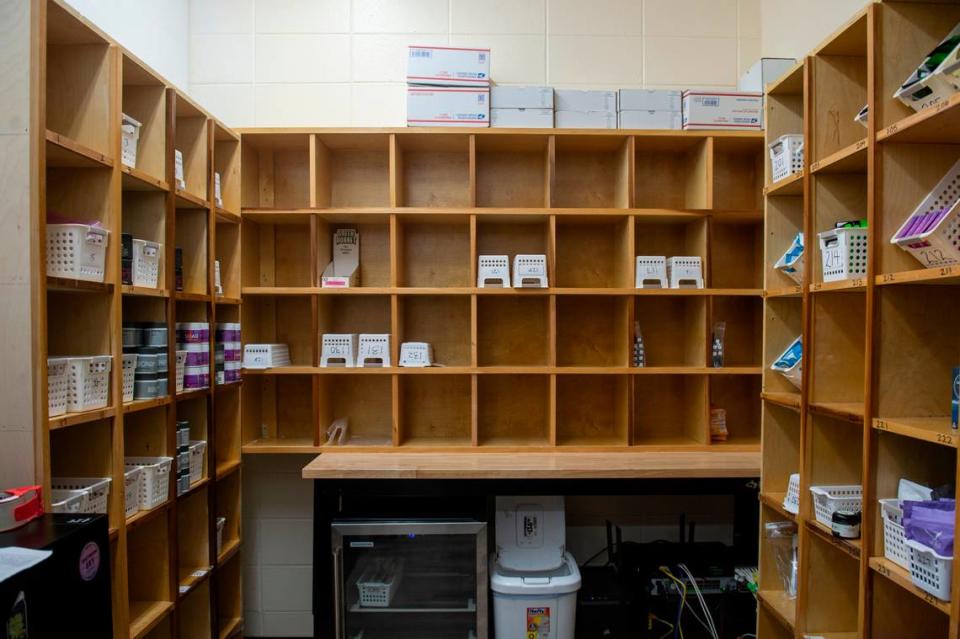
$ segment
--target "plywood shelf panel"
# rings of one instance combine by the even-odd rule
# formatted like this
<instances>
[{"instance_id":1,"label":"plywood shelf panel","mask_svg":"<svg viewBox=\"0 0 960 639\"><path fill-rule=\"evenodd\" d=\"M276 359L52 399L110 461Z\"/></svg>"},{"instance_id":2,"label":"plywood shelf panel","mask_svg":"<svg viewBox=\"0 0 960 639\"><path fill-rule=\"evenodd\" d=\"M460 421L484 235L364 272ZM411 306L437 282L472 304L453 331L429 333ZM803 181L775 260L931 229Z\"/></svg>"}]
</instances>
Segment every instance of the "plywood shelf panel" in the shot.
<instances>
[{"instance_id":1,"label":"plywood shelf panel","mask_svg":"<svg viewBox=\"0 0 960 639\"><path fill-rule=\"evenodd\" d=\"M800 171L790 175L789 177L768 185L764 189L764 193L767 197L776 196L802 196L804 187L803 184L804 172Z\"/></svg>"},{"instance_id":2,"label":"plywood shelf panel","mask_svg":"<svg viewBox=\"0 0 960 639\"><path fill-rule=\"evenodd\" d=\"M867 138L863 138L810 165L811 174L822 174L835 173L840 174L865 173L867 169L868 143Z\"/></svg>"},{"instance_id":3,"label":"plywood shelf panel","mask_svg":"<svg viewBox=\"0 0 960 639\"><path fill-rule=\"evenodd\" d=\"M784 591L766 590L762 590L757 593L760 604L770 610L778 619L782 623L791 628L795 626L796 612L796 598L790 598Z\"/></svg>"},{"instance_id":4,"label":"plywood shelf panel","mask_svg":"<svg viewBox=\"0 0 960 639\"><path fill-rule=\"evenodd\" d=\"M909 573L901 567L884 557L870 557L869 562L870 569L881 577L885 578L915 596L929 606L946 615L950 615L950 602L945 602L925 592L913 584Z\"/></svg>"},{"instance_id":5,"label":"plywood shelf panel","mask_svg":"<svg viewBox=\"0 0 960 639\"><path fill-rule=\"evenodd\" d=\"M138 601L131 601L129 605L130 627L130 639L139 639L148 635L148 633L161 623L173 609L174 603L165 601L158 602Z\"/></svg>"}]
</instances>

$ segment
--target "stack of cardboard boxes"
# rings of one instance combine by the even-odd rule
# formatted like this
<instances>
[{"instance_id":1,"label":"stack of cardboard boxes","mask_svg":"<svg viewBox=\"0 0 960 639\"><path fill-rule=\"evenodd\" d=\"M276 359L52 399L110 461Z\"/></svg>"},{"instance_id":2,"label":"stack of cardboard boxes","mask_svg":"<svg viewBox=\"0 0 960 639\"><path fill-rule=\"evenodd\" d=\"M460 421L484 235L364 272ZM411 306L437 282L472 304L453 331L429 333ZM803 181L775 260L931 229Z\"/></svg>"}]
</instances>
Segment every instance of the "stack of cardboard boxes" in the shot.
<instances>
[{"instance_id":1,"label":"stack of cardboard boxes","mask_svg":"<svg viewBox=\"0 0 960 639\"><path fill-rule=\"evenodd\" d=\"M408 50L407 81L407 126L488 127L490 119L490 49L410 46Z\"/></svg>"},{"instance_id":2,"label":"stack of cardboard boxes","mask_svg":"<svg viewBox=\"0 0 960 639\"><path fill-rule=\"evenodd\" d=\"M496 86L492 88L491 99L491 126L496 127L533 128L552 128L554 124L554 91L552 87L536 86Z\"/></svg>"},{"instance_id":3,"label":"stack of cardboard boxes","mask_svg":"<svg viewBox=\"0 0 960 639\"><path fill-rule=\"evenodd\" d=\"M555 93L556 99L556 128L617 129L617 92L613 90L583 90L557 89Z\"/></svg>"},{"instance_id":4,"label":"stack of cardboard boxes","mask_svg":"<svg viewBox=\"0 0 960 639\"><path fill-rule=\"evenodd\" d=\"M620 129L682 129L682 93L678 90L657 90L619 89L619 101L618 124Z\"/></svg>"}]
</instances>

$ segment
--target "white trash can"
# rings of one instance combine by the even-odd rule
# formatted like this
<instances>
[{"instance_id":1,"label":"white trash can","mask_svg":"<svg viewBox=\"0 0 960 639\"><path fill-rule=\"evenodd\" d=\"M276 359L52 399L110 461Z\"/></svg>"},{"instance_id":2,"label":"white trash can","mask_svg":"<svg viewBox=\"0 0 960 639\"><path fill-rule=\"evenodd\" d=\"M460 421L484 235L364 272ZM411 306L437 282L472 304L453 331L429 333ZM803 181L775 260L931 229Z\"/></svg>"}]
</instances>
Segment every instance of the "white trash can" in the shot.
<instances>
[{"instance_id":1,"label":"white trash can","mask_svg":"<svg viewBox=\"0 0 960 639\"><path fill-rule=\"evenodd\" d=\"M577 563L569 553L564 553L564 562L558 569L540 572L507 570L497 565L493 556L490 563L491 587L493 595L495 639L574 639L575 631L577 593L581 585L581 577Z\"/></svg>"}]
</instances>

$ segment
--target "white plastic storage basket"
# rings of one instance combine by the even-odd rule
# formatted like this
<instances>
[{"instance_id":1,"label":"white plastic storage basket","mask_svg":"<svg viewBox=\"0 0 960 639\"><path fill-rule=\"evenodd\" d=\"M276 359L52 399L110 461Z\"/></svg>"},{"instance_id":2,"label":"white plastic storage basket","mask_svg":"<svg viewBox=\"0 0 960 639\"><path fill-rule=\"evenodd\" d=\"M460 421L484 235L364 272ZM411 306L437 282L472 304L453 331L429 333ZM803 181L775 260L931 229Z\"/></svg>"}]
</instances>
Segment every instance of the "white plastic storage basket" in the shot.
<instances>
[{"instance_id":1,"label":"white plastic storage basket","mask_svg":"<svg viewBox=\"0 0 960 639\"><path fill-rule=\"evenodd\" d=\"M932 549L913 540L905 540L909 553L909 570L912 582L921 589L939 599L945 601L951 601L952 557L945 557L938 554Z\"/></svg>"},{"instance_id":2,"label":"white plastic storage basket","mask_svg":"<svg viewBox=\"0 0 960 639\"><path fill-rule=\"evenodd\" d=\"M133 250L132 281L134 286L150 288L157 288L161 266L162 244L139 239L133 239Z\"/></svg>"},{"instance_id":3,"label":"white plastic storage basket","mask_svg":"<svg viewBox=\"0 0 960 639\"><path fill-rule=\"evenodd\" d=\"M132 402L134 398L134 392L135 372L138 356L135 354L124 354L122 357L122 389L123 397L122 402L127 403Z\"/></svg>"},{"instance_id":4,"label":"white plastic storage basket","mask_svg":"<svg viewBox=\"0 0 960 639\"><path fill-rule=\"evenodd\" d=\"M109 237L109 231L98 227L82 224L47 224L46 229L47 257L47 275L57 277L98 282L103 282L105 273L105 258Z\"/></svg>"},{"instance_id":5,"label":"white plastic storage basket","mask_svg":"<svg viewBox=\"0 0 960 639\"><path fill-rule=\"evenodd\" d=\"M83 493L83 499L77 512L103 514L108 513L108 501L111 479L107 478L54 477L51 481L51 489L61 491L78 491Z\"/></svg>"},{"instance_id":6,"label":"white plastic storage basket","mask_svg":"<svg viewBox=\"0 0 960 639\"><path fill-rule=\"evenodd\" d=\"M140 484L142 469L137 466L129 466L125 468L125 490L124 495L125 513L125 517L129 518L140 510Z\"/></svg>"},{"instance_id":7,"label":"white plastic storage basket","mask_svg":"<svg viewBox=\"0 0 960 639\"><path fill-rule=\"evenodd\" d=\"M84 503L87 501L85 492L76 490L64 490L54 489L50 491L51 497L51 512L56 513L81 513Z\"/></svg>"},{"instance_id":8,"label":"white plastic storage basket","mask_svg":"<svg viewBox=\"0 0 960 639\"><path fill-rule=\"evenodd\" d=\"M106 407L109 399L110 379L112 356L77 357L68 358L68 367L67 372L69 380L67 403L67 412L79 412Z\"/></svg>"},{"instance_id":9,"label":"white plastic storage basket","mask_svg":"<svg viewBox=\"0 0 960 639\"><path fill-rule=\"evenodd\" d=\"M787 178L791 175L802 171L804 164L804 140L802 134L788 134L780 137L769 145L769 151L771 163L771 174L773 183Z\"/></svg>"},{"instance_id":10,"label":"white plastic storage basket","mask_svg":"<svg viewBox=\"0 0 960 639\"><path fill-rule=\"evenodd\" d=\"M927 268L939 267L960 264L960 161L958 161L911 214L890 240L891 244L895 244L912 255Z\"/></svg>"},{"instance_id":11,"label":"white plastic storage basket","mask_svg":"<svg viewBox=\"0 0 960 639\"><path fill-rule=\"evenodd\" d=\"M909 553L905 543L905 533L902 521L903 514L900 500L895 498L879 500L883 525L884 557L905 569L909 570Z\"/></svg>"},{"instance_id":12,"label":"white plastic storage basket","mask_svg":"<svg viewBox=\"0 0 960 639\"><path fill-rule=\"evenodd\" d=\"M161 504L169 497L169 483L171 466L173 461L173 457L127 457L124 464L127 468L134 466L142 468L139 485L139 505L141 510L149 510Z\"/></svg>"},{"instance_id":13,"label":"white plastic storage basket","mask_svg":"<svg viewBox=\"0 0 960 639\"><path fill-rule=\"evenodd\" d=\"M193 484L201 480L203 476L204 457L207 445L207 441L190 441L189 446L190 483Z\"/></svg>"},{"instance_id":14,"label":"white plastic storage basket","mask_svg":"<svg viewBox=\"0 0 960 639\"><path fill-rule=\"evenodd\" d=\"M784 499L783 506L786 511L796 515L799 511L800 483L800 477L798 473L790 474L788 485L788 489Z\"/></svg>"},{"instance_id":15,"label":"white plastic storage basket","mask_svg":"<svg viewBox=\"0 0 960 639\"><path fill-rule=\"evenodd\" d=\"M67 408L69 388L68 359L61 357L49 357L47 363L48 417L55 417L66 413Z\"/></svg>"},{"instance_id":16,"label":"white plastic storage basket","mask_svg":"<svg viewBox=\"0 0 960 639\"><path fill-rule=\"evenodd\" d=\"M223 540L223 533L225 526L226 518L221 516L216 518L216 551L218 556L222 553Z\"/></svg>"},{"instance_id":17,"label":"white plastic storage basket","mask_svg":"<svg viewBox=\"0 0 960 639\"><path fill-rule=\"evenodd\" d=\"M851 278L863 277L867 274L868 229L860 227L834 229L818 234L821 252L823 277L824 282L840 281Z\"/></svg>"},{"instance_id":18,"label":"white plastic storage basket","mask_svg":"<svg viewBox=\"0 0 960 639\"><path fill-rule=\"evenodd\" d=\"M403 561L396 559L388 559L384 560L373 560L366 565L358 578L356 583L359 594L359 603L361 607L380 608L385 608L389 607L398 585L401 580L403 571Z\"/></svg>"},{"instance_id":19,"label":"white plastic storage basket","mask_svg":"<svg viewBox=\"0 0 960 639\"><path fill-rule=\"evenodd\" d=\"M810 490L814 502L816 521L830 528L832 522L832 517L835 512L853 513L862 511L862 487L858 485L835 485L833 486L811 486Z\"/></svg>"}]
</instances>

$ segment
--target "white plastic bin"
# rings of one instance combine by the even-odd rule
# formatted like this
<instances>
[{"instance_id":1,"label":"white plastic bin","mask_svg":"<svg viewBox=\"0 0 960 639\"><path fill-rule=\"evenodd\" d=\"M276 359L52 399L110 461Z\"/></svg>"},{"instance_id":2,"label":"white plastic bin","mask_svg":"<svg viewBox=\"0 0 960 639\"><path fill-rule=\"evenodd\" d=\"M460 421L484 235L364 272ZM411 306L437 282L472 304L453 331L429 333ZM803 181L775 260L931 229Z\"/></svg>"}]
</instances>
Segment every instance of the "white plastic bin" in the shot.
<instances>
[{"instance_id":1,"label":"white plastic bin","mask_svg":"<svg viewBox=\"0 0 960 639\"><path fill-rule=\"evenodd\" d=\"M138 239L133 239L133 252L132 281L134 286L149 288L158 288L159 276L161 269L162 244L150 241Z\"/></svg>"},{"instance_id":2,"label":"white plastic bin","mask_svg":"<svg viewBox=\"0 0 960 639\"><path fill-rule=\"evenodd\" d=\"M768 145L771 164L772 182L778 182L796 173L802 172L804 165L804 140L802 134L788 134L780 137Z\"/></svg>"},{"instance_id":3,"label":"white plastic bin","mask_svg":"<svg viewBox=\"0 0 960 639\"><path fill-rule=\"evenodd\" d=\"M927 268L932 268L960 264L960 161L958 161L923 200L891 238L890 243L898 246L909 253Z\"/></svg>"},{"instance_id":4,"label":"white plastic bin","mask_svg":"<svg viewBox=\"0 0 960 639\"><path fill-rule=\"evenodd\" d=\"M109 231L100 227L83 224L47 224L46 229L46 271L48 276L96 282L103 282L105 274L105 260L109 237Z\"/></svg>"},{"instance_id":5,"label":"white plastic bin","mask_svg":"<svg viewBox=\"0 0 960 639\"><path fill-rule=\"evenodd\" d=\"M493 600L495 637L520 638L533 636L554 639L575 639L575 630L577 593L581 585L581 577L576 561L569 553L564 553L564 564L555 570L544 572L522 572L503 569L491 558L490 571Z\"/></svg>"},{"instance_id":6,"label":"white plastic bin","mask_svg":"<svg viewBox=\"0 0 960 639\"><path fill-rule=\"evenodd\" d=\"M868 229L860 227L832 229L818 234L821 250L823 282L841 281L852 278L864 277L867 272L868 238Z\"/></svg>"},{"instance_id":7,"label":"white plastic bin","mask_svg":"<svg viewBox=\"0 0 960 639\"><path fill-rule=\"evenodd\" d=\"M65 414L67 410L69 387L68 358L62 357L48 357L47 364L48 417L55 417Z\"/></svg>"}]
</instances>

